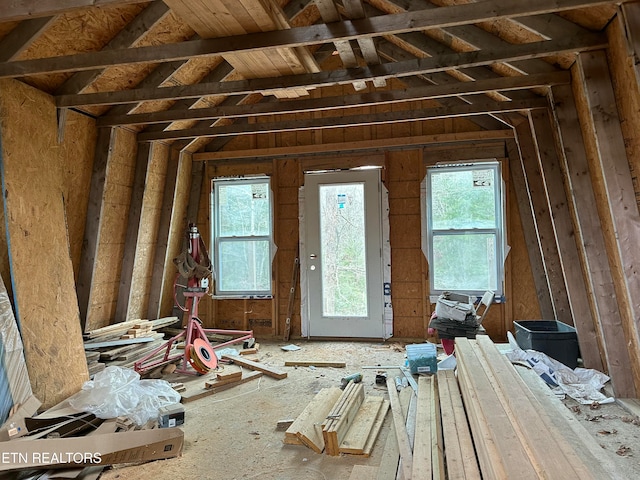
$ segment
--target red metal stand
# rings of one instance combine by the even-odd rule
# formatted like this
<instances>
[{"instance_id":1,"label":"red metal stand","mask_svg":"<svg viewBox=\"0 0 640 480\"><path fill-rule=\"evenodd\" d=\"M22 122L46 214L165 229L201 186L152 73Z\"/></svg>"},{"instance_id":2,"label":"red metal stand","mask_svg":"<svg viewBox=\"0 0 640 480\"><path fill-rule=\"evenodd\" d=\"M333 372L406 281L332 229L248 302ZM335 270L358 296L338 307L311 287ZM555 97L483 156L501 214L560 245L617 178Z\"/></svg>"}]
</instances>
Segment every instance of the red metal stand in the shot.
<instances>
[{"instance_id":1,"label":"red metal stand","mask_svg":"<svg viewBox=\"0 0 640 480\"><path fill-rule=\"evenodd\" d=\"M183 294L185 298L185 306L180 305L176 295L180 274L178 274L174 283L174 299L178 308L190 314L184 331L173 337L138 361L134 363L134 368L138 373L142 374L160 366L181 360L179 367L176 372L195 375L206 374L209 370L217 368L217 357L207 337L207 333L239 336L221 344L216 344L215 349L242 342L253 338L253 331L214 329L207 329L202 327L202 323L198 317L198 305L202 297L208 293L208 278L199 278L195 274L188 278L187 287ZM200 250L201 242L197 227L190 225L188 253L197 265L207 253ZM172 347L180 340L184 340L184 349L182 353L171 353ZM164 354L161 359L151 360L164 350Z\"/></svg>"}]
</instances>

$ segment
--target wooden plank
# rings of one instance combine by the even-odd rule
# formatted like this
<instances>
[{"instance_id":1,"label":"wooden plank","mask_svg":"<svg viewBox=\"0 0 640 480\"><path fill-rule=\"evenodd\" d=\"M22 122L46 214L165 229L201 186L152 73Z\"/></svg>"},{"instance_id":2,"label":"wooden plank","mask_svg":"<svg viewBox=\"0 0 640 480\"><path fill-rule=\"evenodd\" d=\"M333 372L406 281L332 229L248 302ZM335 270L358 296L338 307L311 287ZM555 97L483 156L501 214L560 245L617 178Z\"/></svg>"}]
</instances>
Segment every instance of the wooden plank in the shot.
<instances>
[{"instance_id":1,"label":"wooden plank","mask_svg":"<svg viewBox=\"0 0 640 480\"><path fill-rule=\"evenodd\" d=\"M480 462L481 472L484 478L503 478L538 479L538 466L532 462L527 450L502 403L494 385L480 364L470 340L463 338L456 338L456 358L458 362L458 376L474 439Z\"/></svg>"},{"instance_id":2,"label":"wooden plank","mask_svg":"<svg viewBox=\"0 0 640 480\"><path fill-rule=\"evenodd\" d=\"M56 0L21 0L18 2L9 2L0 4L0 21L15 21L52 15L56 15L80 9L96 6L116 6L140 3L145 3L149 0L66 0L62 1Z\"/></svg>"},{"instance_id":3,"label":"wooden plank","mask_svg":"<svg viewBox=\"0 0 640 480\"><path fill-rule=\"evenodd\" d=\"M389 433L383 450L376 480L395 480L397 475L400 456L397 439L395 432L394 420L392 417ZM402 421L404 422L409 409L410 399L414 397L412 390L405 388L399 393Z\"/></svg>"},{"instance_id":4,"label":"wooden plank","mask_svg":"<svg viewBox=\"0 0 640 480\"><path fill-rule=\"evenodd\" d=\"M36 40L40 37L45 30L51 25L56 18L52 16L26 20L20 23L3 38L0 44L0 62L9 61L14 60Z\"/></svg>"},{"instance_id":5,"label":"wooden plank","mask_svg":"<svg viewBox=\"0 0 640 480\"><path fill-rule=\"evenodd\" d=\"M285 361L285 366L306 366L323 367L342 368L346 368L346 362L332 361L326 361L320 360L316 361L312 360L293 360L291 361Z\"/></svg>"},{"instance_id":6,"label":"wooden plank","mask_svg":"<svg viewBox=\"0 0 640 480\"><path fill-rule=\"evenodd\" d=\"M322 432L325 443L325 452L329 455L336 456L340 453L339 449L342 442L354 420L357 413L364 400L364 386L360 383L356 384L351 382L347 385L341 398L337 403L338 408L331 411L323 428Z\"/></svg>"},{"instance_id":7,"label":"wooden plank","mask_svg":"<svg viewBox=\"0 0 640 480\"><path fill-rule=\"evenodd\" d=\"M480 478L480 472L466 416L462 402L461 393L453 370L438 370L437 376L444 445L448 479L453 480L462 480L466 478Z\"/></svg>"},{"instance_id":8,"label":"wooden plank","mask_svg":"<svg viewBox=\"0 0 640 480\"><path fill-rule=\"evenodd\" d=\"M554 319L573 326L573 321L567 295L565 281L562 270L551 219L549 207L545 192L542 174L540 170L538 154L532 135L531 127L528 122L523 122L515 128L520 151L521 161L535 222L538 240L552 299L555 315Z\"/></svg>"},{"instance_id":9,"label":"wooden plank","mask_svg":"<svg viewBox=\"0 0 640 480\"><path fill-rule=\"evenodd\" d=\"M340 453L363 454L369 436L376 421L384 399L377 396L367 396L358 410L354 419L339 447Z\"/></svg>"},{"instance_id":10,"label":"wooden plank","mask_svg":"<svg viewBox=\"0 0 640 480\"><path fill-rule=\"evenodd\" d=\"M640 337L638 317L640 310L640 276L637 267L640 263L640 255L633 239L637 233L639 213L629 166L614 93L608 68L607 57L603 50L590 54L580 55L578 72L585 91L590 123L598 150L596 159L598 174L603 179L608 211L614 229L613 242L624 275L616 291L620 294L618 301L626 311L622 317L627 346L629 350L633 365L640 365ZM637 389L640 384L640 374L634 368L634 381Z\"/></svg>"},{"instance_id":11,"label":"wooden plank","mask_svg":"<svg viewBox=\"0 0 640 480\"><path fill-rule=\"evenodd\" d=\"M445 144L459 142L487 141L513 138L513 132L510 128L502 130L471 132L451 133L402 137L401 136L385 139L342 142L303 145L292 147L272 147L259 150L254 149L218 152L205 152L193 154L194 161L222 160L231 159L277 157L287 155L300 155L308 153L339 152L345 150L353 150L358 151L405 146L410 146L430 144Z\"/></svg>"},{"instance_id":12,"label":"wooden plank","mask_svg":"<svg viewBox=\"0 0 640 480\"><path fill-rule=\"evenodd\" d=\"M354 465L354 466L348 480L371 480L372 477L377 474L378 468L374 466L362 465Z\"/></svg>"},{"instance_id":13,"label":"wooden plank","mask_svg":"<svg viewBox=\"0 0 640 480\"><path fill-rule=\"evenodd\" d=\"M464 82L456 82L440 85L428 85L410 88L400 91L376 92L298 100L277 103L269 102L247 105L221 105L205 108L173 109L149 113L131 114L105 114L96 120L98 127L156 123L190 119L205 119L236 118L271 115L275 113L291 113L352 107L359 108L365 106L386 105L416 100L443 98L465 94L477 94L492 91L510 91L543 86L569 84L571 75L565 71L550 73L504 77ZM487 158L496 156L488 154Z\"/></svg>"},{"instance_id":14,"label":"wooden plank","mask_svg":"<svg viewBox=\"0 0 640 480\"><path fill-rule=\"evenodd\" d=\"M116 346L123 345L127 345L141 343L146 343L151 342L156 339L153 337L138 337L140 338L122 339L114 340L102 342L90 342L92 343L85 342L84 347L85 350L89 350L99 348Z\"/></svg>"},{"instance_id":15,"label":"wooden plank","mask_svg":"<svg viewBox=\"0 0 640 480\"><path fill-rule=\"evenodd\" d=\"M341 396L343 392L337 388L323 388L312 400L294 422L286 431L285 437L290 436L298 438L300 442L313 450L317 453L322 453L325 447L322 432L316 427L322 424L326 418L329 412Z\"/></svg>"},{"instance_id":16,"label":"wooden plank","mask_svg":"<svg viewBox=\"0 0 640 480\"><path fill-rule=\"evenodd\" d=\"M148 88L106 92L56 96L57 107L68 107L92 105L129 103L142 101L193 98L211 95L224 95L269 92L284 89L313 88L351 82L358 80L373 80L377 78L389 78L441 72L445 68L468 68L491 65L497 62L506 62L524 58L537 58L556 53L591 50L606 45L606 38L596 34L591 36L566 39L561 42L553 40L541 42L512 45L498 51L480 51L447 54L432 58L426 58L403 61L382 65L297 75L281 76L276 79L268 78L256 78L248 80L237 80L221 82L208 82L178 87ZM0 78L24 76L26 67L21 60L0 64ZM76 66L77 61L67 61L71 65L46 68L44 70L64 71L85 68ZM95 58L104 52L96 52L90 57L81 62L94 69ZM50 59L24 61L47 64ZM533 97L528 95L516 100L525 100ZM86 54L76 54L72 59L82 57ZM137 49L127 49L122 55ZM56 65L63 64L60 60ZM40 70L32 68L28 70Z\"/></svg>"},{"instance_id":17,"label":"wooden plank","mask_svg":"<svg viewBox=\"0 0 640 480\"><path fill-rule=\"evenodd\" d=\"M391 15L385 15L343 22L336 22L330 25L321 24L273 32L259 32L245 35L149 47L96 52L74 56L58 57L51 60L36 60L31 64L23 62L10 62L20 64L8 69L3 64L2 75L28 75L76 69L88 69L126 63L150 63L175 60L204 55L222 55L230 53L248 52L262 48L308 46L336 40L349 40L372 35L379 36L442 27L493 20L500 17L508 17L557 11L608 2L604 0L540 0L533 5L507 2L498 6L492 3L490 9L483 5L471 4L441 7L433 10L414 11Z\"/></svg>"},{"instance_id":18,"label":"wooden plank","mask_svg":"<svg viewBox=\"0 0 640 480\"><path fill-rule=\"evenodd\" d=\"M147 173L152 157L151 146L142 144L138 146L135 167L134 182L132 188L132 193L128 216L127 226L121 270L118 294L116 306L115 317L116 321L123 321L127 320L132 286L138 238L141 225L142 211Z\"/></svg>"},{"instance_id":19,"label":"wooden plank","mask_svg":"<svg viewBox=\"0 0 640 480\"><path fill-rule=\"evenodd\" d=\"M433 480L445 480L446 475L444 463L444 453L443 436L441 418L441 412L438 391L438 385L435 377L432 377L431 386L431 398L432 400L430 405L431 409L430 416L432 422L431 435L432 433L431 444L431 452Z\"/></svg>"},{"instance_id":20,"label":"wooden plank","mask_svg":"<svg viewBox=\"0 0 640 480\"><path fill-rule=\"evenodd\" d=\"M560 167L559 153L556 149L556 144L548 109L529 112L529 118L539 154L540 165L551 215L550 216L557 245L560 263L565 280L568 300L577 335L584 367L600 371L604 370L601 352L601 333L595 326L582 268L576 268L582 264L576 243L576 235L563 180L563 172Z\"/></svg>"},{"instance_id":21,"label":"wooden plank","mask_svg":"<svg viewBox=\"0 0 640 480\"><path fill-rule=\"evenodd\" d=\"M432 383L435 381L433 377L420 376L418 380L417 406L416 421L416 433L413 448L413 461L412 476L416 479L428 479L432 478L432 431L435 427L435 419L432 418L432 404L435 400L432 396Z\"/></svg>"},{"instance_id":22,"label":"wooden plank","mask_svg":"<svg viewBox=\"0 0 640 480\"><path fill-rule=\"evenodd\" d=\"M87 319L95 267L101 222L103 218L102 212L104 205L105 180L107 168L110 161L111 153L115 139L115 132L110 128L100 128L98 132L98 137L96 143L89 198L87 209L86 220L78 277L76 287L81 324L81 328L85 330L87 326Z\"/></svg>"},{"instance_id":23,"label":"wooden plank","mask_svg":"<svg viewBox=\"0 0 640 480\"><path fill-rule=\"evenodd\" d=\"M615 395L619 397L636 397L636 389L633 378L630 353L627 347L620 310L617 300L613 278L606 255L602 255L606 250L602 224L597 211L593 207L596 203L584 142L571 86L552 87L553 104L560 133L559 141L564 155L560 157L568 186L571 193L569 197L575 215L578 244L582 250L582 258L586 266L585 271L588 288L593 294L596 322L602 332L603 340L602 346L606 365L606 373L610 376Z\"/></svg>"},{"instance_id":24,"label":"wooden plank","mask_svg":"<svg viewBox=\"0 0 640 480\"><path fill-rule=\"evenodd\" d=\"M498 102L490 100L462 105L414 110L404 110L356 115L329 116L304 120L287 120L272 122L261 122L253 124L249 131L246 126L233 124L213 127L199 127L159 132L142 132L138 134L138 139L141 143L157 140L180 139L195 137L206 137L236 135L246 135L258 133L273 133L291 131L299 131L354 126L388 124L429 119L459 117L488 113L512 112L522 110L548 107L545 99L528 99L505 102Z\"/></svg>"},{"instance_id":25,"label":"wooden plank","mask_svg":"<svg viewBox=\"0 0 640 480\"><path fill-rule=\"evenodd\" d=\"M262 376L262 372L251 371L244 374L240 380L215 387L209 388L205 388L200 382L196 388L188 385L185 385L187 391L181 392L181 402L186 403L218 393L259 378Z\"/></svg>"},{"instance_id":26,"label":"wooden plank","mask_svg":"<svg viewBox=\"0 0 640 480\"><path fill-rule=\"evenodd\" d=\"M384 399L382 405L379 410L377 417L374 422L370 432L366 443L363 449L362 455L366 457L370 456L378 437L381 430L388 411L390 404L388 400ZM402 398L401 401L402 404Z\"/></svg>"},{"instance_id":27,"label":"wooden plank","mask_svg":"<svg viewBox=\"0 0 640 480\"><path fill-rule=\"evenodd\" d=\"M389 395L390 405L394 421L394 428L401 460L402 464L402 470L405 480L411 480L412 476L413 462L413 455L407 432L404 426L404 421L399 400L398 393L395 386L395 381L391 378L387 378L387 388Z\"/></svg>"},{"instance_id":28,"label":"wooden plank","mask_svg":"<svg viewBox=\"0 0 640 480\"><path fill-rule=\"evenodd\" d=\"M264 374L273 378L279 379L283 379L287 377L288 373L277 368L269 366L268 365L252 361L242 357L234 355L223 355L222 358L225 359L230 360L234 363L242 366L249 369L263 372Z\"/></svg>"},{"instance_id":29,"label":"wooden plank","mask_svg":"<svg viewBox=\"0 0 640 480\"><path fill-rule=\"evenodd\" d=\"M166 268L169 264L167 256L169 250L169 246L172 218L175 200L179 161L180 153L174 149L169 149L167 161L168 163L162 200L161 211L156 236L156 246L154 252L153 264L149 292L149 303L147 315L151 318L155 318L161 314L161 308L165 275L172 275L175 271L171 268Z\"/></svg>"},{"instance_id":30,"label":"wooden plank","mask_svg":"<svg viewBox=\"0 0 640 480\"><path fill-rule=\"evenodd\" d=\"M500 401L508 413L509 420L518 430L520 439L526 447L528 453L540 473L553 477L584 479L595 478L577 456L575 448L558 435L554 435L555 427L546 425L538 420L540 416L541 407L516 372L514 368L498 350L488 336L482 335L470 343L476 352L477 366L486 372L498 395Z\"/></svg>"},{"instance_id":31,"label":"wooden plank","mask_svg":"<svg viewBox=\"0 0 640 480\"><path fill-rule=\"evenodd\" d=\"M520 151L516 142L512 140L506 141L511 177L516 195L523 233L527 249L536 291L536 297L539 304L542 318L555 319L555 315L549 285L545 271L544 261L538 240L531 202L529 198L527 185L520 156Z\"/></svg>"},{"instance_id":32,"label":"wooden plank","mask_svg":"<svg viewBox=\"0 0 640 480\"><path fill-rule=\"evenodd\" d=\"M546 425L550 425L555 432L559 432L572 445L579 445L576 451L590 471L592 476L599 479L610 478L625 478L625 474L619 471L619 465L610 453L603 449L596 439L585 427L582 421L558 399L548 386L532 369L515 366L518 373L541 406L538 419Z\"/></svg>"}]
</instances>

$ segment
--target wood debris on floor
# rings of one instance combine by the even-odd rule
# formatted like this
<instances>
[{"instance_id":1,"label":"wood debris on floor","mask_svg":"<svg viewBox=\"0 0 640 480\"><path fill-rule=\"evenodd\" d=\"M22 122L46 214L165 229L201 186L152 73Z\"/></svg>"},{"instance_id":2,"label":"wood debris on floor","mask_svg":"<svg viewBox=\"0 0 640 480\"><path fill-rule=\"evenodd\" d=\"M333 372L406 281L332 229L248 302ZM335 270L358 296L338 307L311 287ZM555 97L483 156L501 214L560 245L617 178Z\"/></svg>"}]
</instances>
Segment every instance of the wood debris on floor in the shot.
<instances>
[{"instance_id":1,"label":"wood debris on floor","mask_svg":"<svg viewBox=\"0 0 640 480\"><path fill-rule=\"evenodd\" d=\"M382 426L389 407L389 402L378 396L365 396L363 384L359 383L349 382L343 391L338 388L323 388L313 399L285 432L284 444L304 445L318 453L324 452L328 455L336 456L342 453L369 456Z\"/></svg>"},{"instance_id":2,"label":"wood debris on floor","mask_svg":"<svg viewBox=\"0 0 640 480\"><path fill-rule=\"evenodd\" d=\"M151 320L133 320L111 325L84 333L84 345L90 377L102 370L108 365L114 365L133 369L134 363L162 345L164 341L165 335L161 330L170 325L174 324L178 321L178 317L166 317L161 319Z\"/></svg>"}]
</instances>

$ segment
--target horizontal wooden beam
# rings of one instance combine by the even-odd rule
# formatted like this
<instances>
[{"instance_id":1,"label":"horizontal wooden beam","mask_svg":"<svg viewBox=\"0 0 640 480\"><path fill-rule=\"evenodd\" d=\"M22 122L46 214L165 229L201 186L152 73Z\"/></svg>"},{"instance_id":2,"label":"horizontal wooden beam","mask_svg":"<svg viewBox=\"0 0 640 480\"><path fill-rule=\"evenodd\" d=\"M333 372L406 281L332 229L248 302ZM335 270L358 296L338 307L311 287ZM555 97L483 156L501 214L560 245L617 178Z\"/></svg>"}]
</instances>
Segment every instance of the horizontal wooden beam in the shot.
<instances>
[{"instance_id":1,"label":"horizontal wooden beam","mask_svg":"<svg viewBox=\"0 0 640 480\"><path fill-rule=\"evenodd\" d=\"M7 0L0 3L0 22L18 21L33 18L60 14L87 7L115 6L140 3L148 3L149 0L15 0L11 1Z\"/></svg>"},{"instance_id":2,"label":"horizontal wooden beam","mask_svg":"<svg viewBox=\"0 0 640 480\"><path fill-rule=\"evenodd\" d=\"M425 145L448 144L468 142L506 140L515 138L512 128L503 130L435 134L419 136L397 137L373 140L350 141L322 144L301 145L286 147L278 147L259 149L194 153L192 159L197 161L268 158L320 154L331 152L339 152L368 151L386 149L419 147Z\"/></svg>"},{"instance_id":3,"label":"horizontal wooden beam","mask_svg":"<svg viewBox=\"0 0 640 480\"><path fill-rule=\"evenodd\" d=\"M202 96L244 94L274 91L290 88L314 88L338 84L347 84L357 80L372 80L376 78L397 78L441 71L448 68L455 69L482 66L516 59L537 58L559 53L587 51L606 47L607 43L605 36L598 34L590 34L583 37L573 37L557 40L511 45L501 50L491 51L476 51L446 54L437 57L425 58L347 69L278 77L211 83L202 83L184 86L117 91L75 95L64 95L56 97L57 107L77 107L85 105L113 104L184 98L198 98Z\"/></svg>"},{"instance_id":4,"label":"horizontal wooden beam","mask_svg":"<svg viewBox=\"0 0 640 480\"><path fill-rule=\"evenodd\" d=\"M492 113L500 113L542 108L546 108L548 104L545 98L505 102L488 101L465 105L427 109L409 110L350 116L337 116L303 120L299 119L279 122L260 122L247 125L231 125L211 127L201 127L178 130L171 130L159 132L143 132L138 135L138 141L143 142L159 140L180 139L202 137L214 137L232 135L241 135L261 133L269 133L351 127L358 126L388 124L429 119L477 115Z\"/></svg>"},{"instance_id":5,"label":"horizontal wooden beam","mask_svg":"<svg viewBox=\"0 0 640 480\"><path fill-rule=\"evenodd\" d=\"M0 78L92 69L124 64L165 62L202 56L237 54L241 52L252 52L268 48L276 48L308 46L331 42L402 33L489 21L497 19L539 14L613 3L609 0L538 0L534 2L513 2L509 1L473 3L353 20L279 30L161 45L85 53L47 58L10 62L0 64Z\"/></svg>"},{"instance_id":6,"label":"horizontal wooden beam","mask_svg":"<svg viewBox=\"0 0 640 480\"><path fill-rule=\"evenodd\" d=\"M390 104L411 101L441 98L467 94L480 94L492 91L505 91L547 86L556 86L570 83L570 73L566 71L552 73L507 77L467 82L460 82L444 85L430 85L402 90L328 97L273 103L261 103L249 105L235 105L162 111L149 113L124 115L105 115L97 120L98 127L170 122L182 120L252 117L266 115L304 112Z\"/></svg>"}]
</instances>

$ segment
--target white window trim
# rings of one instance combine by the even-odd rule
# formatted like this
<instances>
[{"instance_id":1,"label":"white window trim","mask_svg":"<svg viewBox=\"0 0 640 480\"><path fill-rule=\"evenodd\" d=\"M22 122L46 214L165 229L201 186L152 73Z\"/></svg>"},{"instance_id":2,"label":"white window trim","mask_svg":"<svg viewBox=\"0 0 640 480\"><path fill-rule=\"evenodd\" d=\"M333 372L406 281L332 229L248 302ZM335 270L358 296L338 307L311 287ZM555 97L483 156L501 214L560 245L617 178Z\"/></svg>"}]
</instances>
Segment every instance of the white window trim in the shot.
<instances>
[{"instance_id":1,"label":"white window trim","mask_svg":"<svg viewBox=\"0 0 640 480\"><path fill-rule=\"evenodd\" d=\"M269 290L256 290L232 291L220 290L218 286L220 276L219 267L220 243L243 241L268 241L270 246L269 279L273 274L273 260L276 248L273 239L273 194L270 176L260 175L258 176L228 177L218 177L211 179L211 235L213 246L213 256L212 260L214 277L214 283L211 296L216 299L252 299L259 298L268 299L273 298L273 282L271 281ZM218 234L219 230L219 217L217 210L219 189L214 188L216 184L230 184L228 183L245 184L266 183L269 189L269 235L224 237L222 241Z\"/></svg>"},{"instance_id":2,"label":"white window trim","mask_svg":"<svg viewBox=\"0 0 640 480\"><path fill-rule=\"evenodd\" d=\"M494 185L495 193L496 229L461 229L441 230L437 231L437 235L457 234L468 232L475 234L496 233L496 249L497 287L495 291L496 301L503 301L505 275L504 266L504 260L509 248L506 244L506 225L504 207L504 185L500 162L496 160L483 160L481 161L474 161L454 162L446 164L438 164L427 167L427 173L421 185L421 192L422 218L424 223L422 249L430 268L429 281L430 299L433 304L438 296L446 290L439 290L434 288L434 275L430 272L433 265L433 255L432 242L433 234L431 212L431 203L430 178L433 171L453 171L461 169L490 168L495 171L495 180ZM475 290L456 290L456 292L478 297L482 296L485 291Z\"/></svg>"}]
</instances>

